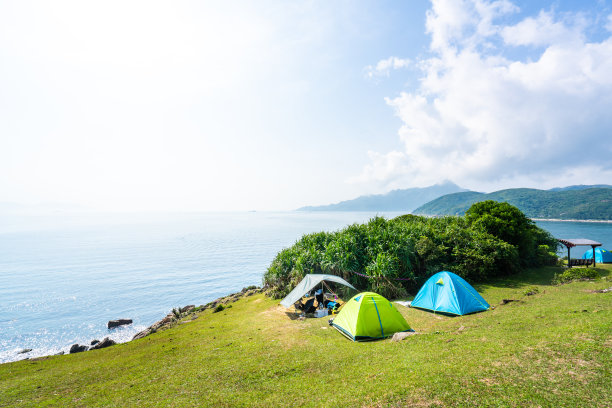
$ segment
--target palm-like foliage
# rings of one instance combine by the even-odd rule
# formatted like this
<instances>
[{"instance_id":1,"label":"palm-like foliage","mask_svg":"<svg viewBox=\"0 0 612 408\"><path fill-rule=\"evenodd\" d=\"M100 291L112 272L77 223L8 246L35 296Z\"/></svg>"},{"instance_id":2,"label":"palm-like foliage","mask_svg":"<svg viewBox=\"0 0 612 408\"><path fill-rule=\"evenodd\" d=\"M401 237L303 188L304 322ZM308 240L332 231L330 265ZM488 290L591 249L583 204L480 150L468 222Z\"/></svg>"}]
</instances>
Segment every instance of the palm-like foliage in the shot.
<instances>
[{"instance_id":1,"label":"palm-like foliage","mask_svg":"<svg viewBox=\"0 0 612 408\"><path fill-rule=\"evenodd\" d=\"M441 270L450 270L473 282L481 281L493 276L505 275L517 272L527 265L532 266L555 263L556 241L545 231L541 230L517 209L504 203L489 202L485 205L480 203L464 217L429 218L407 215L388 220L382 217L376 217L364 224L353 224L338 232L328 233L323 232L305 235L291 247L281 251L272 262L264 276L264 285L269 287L273 296L284 297L307 273L328 273L341 276L359 289L376 291L384 296L395 298L417 290L430 275Z\"/></svg>"}]
</instances>

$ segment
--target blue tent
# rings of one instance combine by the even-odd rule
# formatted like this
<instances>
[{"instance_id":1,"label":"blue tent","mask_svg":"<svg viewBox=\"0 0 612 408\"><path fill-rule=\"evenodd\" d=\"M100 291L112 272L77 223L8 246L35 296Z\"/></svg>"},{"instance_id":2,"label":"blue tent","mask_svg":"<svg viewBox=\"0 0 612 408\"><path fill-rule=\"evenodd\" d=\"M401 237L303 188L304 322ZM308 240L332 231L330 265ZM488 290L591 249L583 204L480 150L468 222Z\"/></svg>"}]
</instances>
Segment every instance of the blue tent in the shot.
<instances>
[{"instance_id":1,"label":"blue tent","mask_svg":"<svg viewBox=\"0 0 612 408\"><path fill-rule=\"evenodd\" d=\"M471 285L462 278L451 272L443 271L435 274L427 280L414 299L411 303L411 307L413 307L451 314L458 315L462 315L481 311L488 310L490 306Z\"/></svg>"},{"instance_id":2,"label":"blue tent","mask_svg":"<svg viewBox=\"0 0 612 408\"><path fill-rule=\"evenodd\" d=\"M600 263L612 263L612 252L609 251L605 249L599 248L595 248L595 262ZM584 259L592 259L593 257L593 249L590 249L584 253L582 257Z\"/></svg>"}]
</instances>

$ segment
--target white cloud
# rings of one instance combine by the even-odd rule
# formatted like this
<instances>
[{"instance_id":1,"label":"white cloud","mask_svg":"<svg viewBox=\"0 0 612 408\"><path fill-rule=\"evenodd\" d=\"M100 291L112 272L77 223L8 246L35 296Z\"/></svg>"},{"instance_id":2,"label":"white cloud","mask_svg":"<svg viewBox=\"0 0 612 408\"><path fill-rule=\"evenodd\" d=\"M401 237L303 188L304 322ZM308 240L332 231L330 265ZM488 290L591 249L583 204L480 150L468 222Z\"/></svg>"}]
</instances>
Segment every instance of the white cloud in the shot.
<instances>
[{"instance_id":1,"label":"white cloud","mask_svg":"<svg viewBox=\"0 0 612 408\"><path fill-rule=\"evenodd\" d=\"M498 16L518 11L518 7L506 0L489 1L483 0L433 0L431 9L427 13L427 19L426 23L427 33L431 35L431 50L442 53L447 51L454 50L456 46L474 46L488 36L495 33L497 29L493 24L493 20Z\"/></svg>"},{"instance_id":2,"label":"white cloud","mask_svg":"<svg viewBox=\"0 0 612 408\"><path fill-rule=\"evenodd\" d=\"M584 41L584 37L582 33L585 27L586 21L581 15L574 15L574 21L555 21L555 17L552 12L541 11L536 18L526 18L516 25L504 27L501 34L506 43L512 45L526 45L545 46L575 42L580 42Z\"/></svg>"},{"instance_id":3,"label":"white cloud","mask_svg":"<svg viewBox=\"0 0 612 408\"><path fill-rule=\"evenodd\" d=\"M609 16L608 14L607 21L606 26L605 26L608 31L612 32L612 14L610 14Z\"/></svg>"},{"instance_id":4,"label":"white cloud","mask_svg":"<svg viewBox=\"0 0 612 408\"><path fill-rule=\"evenodd\" d=\"M434 0L427 16L427 28L431 36L431 56L418 62L423 74L417 89L387 100L403 123L399 133L405 151L387 154L370 153L371 163L357 179L362 182L385 183L388 188L400 187L397 180L414 185L426 185L446 179L474 188L525 182L531 180L531 186L562 185L577 183L603 182L612 176L611 144L612 122L612 37L599 42L588 42L583 30L585 25L578 14L560 20L552 12L541 12L536 18L528 17L514 25L495 25L497 18L516 11L516 6L506 1L465 1ZM525 61L504 56L506 49L492 46L505 40L504 46L529 45L545 46L533 60Z\"/></svg>"},{"instance_id":5,"label":"white cloud","mask_svg":"<svg viewBox=\"0 0 612 408\"><path fill-rule=\"evenodd\" d=\"M404 59L393 56L386 59L380 61L374 66L370 66L372 65L366 67L367 76L371 78L379 76L389 76L391 70L395 70L409 67L411 63L411 59Z\"/></svg>"},{"instance_id":6,"label":"white cloud","mask_svg":"<svg viewBox=\"0 0 612 408\"><path fill-rule=\"evenodd\" d=\"M388 183L391 180L395 180L402 177L409 169L405 163L406 156L403 152L393 151L385 154L369 151L368 154L371 163L365 167L361 175L347 180L351 183L360 183L364 178L376 180L378 182Z\"/></svg>"}]
</instances>

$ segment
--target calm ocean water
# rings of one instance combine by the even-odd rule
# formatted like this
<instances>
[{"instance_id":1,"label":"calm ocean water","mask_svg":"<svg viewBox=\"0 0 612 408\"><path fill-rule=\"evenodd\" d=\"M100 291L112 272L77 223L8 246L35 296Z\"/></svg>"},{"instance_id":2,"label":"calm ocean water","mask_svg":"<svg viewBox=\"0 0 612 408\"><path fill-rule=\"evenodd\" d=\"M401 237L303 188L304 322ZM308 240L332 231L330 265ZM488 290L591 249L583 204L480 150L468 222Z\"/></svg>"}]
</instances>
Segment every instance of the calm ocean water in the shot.
<instances>
[{"instance_id":1,"label":"calm ocean water","mask_svg":"<svg viewBox=\"0 0 612 408\"><path fill-rule=\"evenodd\" d=\"M18 217L0 217L0 363L66 351L74 343L88 344L92 340L109 336L118 341L127 341L136 333L161 318L174 307L190 304L201 304L251 285L260 285L267 266L280 250L291 245L305 233L336 230L355 222L363 222L377 214L371 213L302 213L298 212L272 213L246 213L196 214L101 215ZM597 240L612 249L612 224L564 222L537 222L559 238L588 238ZM123 317L134 319L134 325L112 330L106 330L106 321ZM16 354L23 348L34 349L26 354ZM400 213L388 213L382 215L393 217Z\"/></svg>"}]
</instances>

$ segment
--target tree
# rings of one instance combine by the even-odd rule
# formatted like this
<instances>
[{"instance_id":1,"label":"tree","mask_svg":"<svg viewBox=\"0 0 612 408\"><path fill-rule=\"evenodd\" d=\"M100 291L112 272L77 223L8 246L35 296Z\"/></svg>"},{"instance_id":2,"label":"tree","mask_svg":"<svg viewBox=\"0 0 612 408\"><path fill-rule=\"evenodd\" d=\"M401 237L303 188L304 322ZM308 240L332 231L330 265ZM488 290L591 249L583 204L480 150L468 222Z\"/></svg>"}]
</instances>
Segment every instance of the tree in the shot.
<instances>
[{"instance_id":1,"label":"tree","mask_svg":"<svg viewBox=\"0 0 612 408\"><path fill-rule=\"evenodd\" d=\"M549 252L555 251L558 243L549 233L537 227L533 221L525 216L519 209L505 202L498 202L491 200L474 203L466 212L465 219L472 228L485 232L498 238L515 247L518 252L521 264L525 266L530 266L547 264L552 262Z\"/></svg>"}]
</instances>

